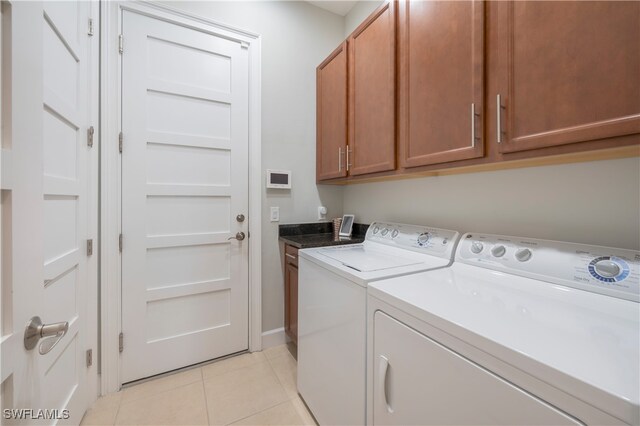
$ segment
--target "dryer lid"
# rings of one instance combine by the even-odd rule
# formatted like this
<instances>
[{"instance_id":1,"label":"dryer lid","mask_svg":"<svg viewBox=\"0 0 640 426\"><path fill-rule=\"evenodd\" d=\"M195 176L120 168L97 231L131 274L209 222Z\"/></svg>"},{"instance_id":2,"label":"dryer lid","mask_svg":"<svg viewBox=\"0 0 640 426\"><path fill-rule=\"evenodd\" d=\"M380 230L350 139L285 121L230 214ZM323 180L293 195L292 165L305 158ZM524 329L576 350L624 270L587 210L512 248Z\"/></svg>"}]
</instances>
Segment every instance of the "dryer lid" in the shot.
<instances>
[{"instance_id":1,"label":"dryer lid","mask_svg":"<svg viewBox=\"0 0 640 426\"><path fill-rule=\"evenodd\" d=\"M410 256L406 257L402 257L392 254L387 250L376 249L370 245L358 244L359 245L341 246L320 249L320 253L347 266L360 272L370 272L401 267L423 263L424 259L415 258Z\"/></svg>"}]
</instances>

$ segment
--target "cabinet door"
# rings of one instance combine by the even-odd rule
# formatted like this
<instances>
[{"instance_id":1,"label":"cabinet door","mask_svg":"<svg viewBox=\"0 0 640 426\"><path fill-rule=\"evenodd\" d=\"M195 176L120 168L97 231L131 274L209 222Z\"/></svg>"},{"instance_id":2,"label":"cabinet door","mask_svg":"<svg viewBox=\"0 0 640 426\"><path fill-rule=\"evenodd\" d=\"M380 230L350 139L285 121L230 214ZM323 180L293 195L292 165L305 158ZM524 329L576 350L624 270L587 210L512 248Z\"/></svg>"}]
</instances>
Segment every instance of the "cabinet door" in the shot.
<instances>
[{"instance_id":1,"label":"cabinet door","mask_svg":"<svg viewBox=\"0 0 640 426\"><path fill-rule=\"evenodd\" d=\"M316 172L318 181L346 176L347 118L347 43L345 42L334 51L317 69L317 117L316 124L317 128L316 153Z\"/></svg>"},{"instance_id":2,"label":"cabinet door","mask_svg":"<svg viewBox=\"0 0 640 426\"><path fill-rule=\"evenodd\" d=\"M383 313L379 311L374 315L373 393L373 425L441 425L445 424L470 425L474 424L513 425L580 425L581 423L552 406L506 381L485 369Z\"/></svg>"},{"instance_id":3,"label":"cabinet door","mask_svg":"<svg viewBox=\"0 0 640 426\"><path fill-rule=\"evenodd\" d=\"M498 8L498 46L500 59L500 114L495 117L501 133L500 152L512 152L640 133L640 1L562 1L558 2L512 1L495 3Z\"/></svg>"},{"instance_id":4,"label":"cabinet door","mask_svg":"<svg viewBox=\"0 0 640 426\"><path fill-rule=\"evenodd\" d=\"M298 249L286 243L284 249L285 267L284 271L285 289L285 298L284 302L285 320L285 333L295 342L297 342L297 306L298 258Z\"/></svg>"},{"instance_id":5,"label":"cabinet door","mask_svg":"<svg viewBox=\"0 0 640 426\"><path fill-rule=\"evenodd\" d=\"M393 1L389 1L376 10L372 15L355 30L348 40L349 56L349 153L348 158L350 164L348 170L350 175L359 175L395 169L396 144L395 85L395 9Z\"/></svg>"},{"instance_id":6,"label":"cabinet door","mask_svg":"<svg viewBox=\"0 0 640 426\"><path fill-rule=\"evenodd\" d=\"M404 0L399 3L399 112L400 165L406 168L480 157L484 156L483 137L483 113L484 24L485 18L484 1L416 1Z\"/></svg>"},{"instance_id":7,"label":"cabinet door","mask_svg":"<svg viewBox=\"0 0 640 426\"><path fill-rule=\"evenodd\" d=\"M290 290L289 309L290 313L290 330L289 335L293 342L297 344L298 326L298 268L290 264L290 271L288 274L289 276Z\"/></svg>"}]
</instances>

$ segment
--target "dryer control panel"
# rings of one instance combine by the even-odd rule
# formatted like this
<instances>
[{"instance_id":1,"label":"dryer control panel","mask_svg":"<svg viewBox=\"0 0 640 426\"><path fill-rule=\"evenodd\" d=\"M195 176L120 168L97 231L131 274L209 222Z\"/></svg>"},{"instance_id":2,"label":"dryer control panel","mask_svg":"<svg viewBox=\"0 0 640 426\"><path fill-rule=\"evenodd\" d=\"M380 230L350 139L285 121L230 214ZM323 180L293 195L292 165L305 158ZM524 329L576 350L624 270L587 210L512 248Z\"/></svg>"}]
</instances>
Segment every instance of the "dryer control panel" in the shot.
<instances>
[{"instance_id":1,"label":"dryer control panel","mask_svg":"<svg viewBox=\"0 0 640 426\"><path fill-rule=\"evenodd\" d=\"M452 259L460 234L456 231L412 225L382 222L374 222L369 226L366 236L366 240L384 244L444 258Z\"/></svg>"},{"instance_id":2,"label":"dryer control panel","mask_svg":"<svg viewBox=\"0 0 640 426\"><path fill-rule=\"evenodd\" d=\"M455 261L523 276L634 301L640 301L640 252L629 250L554 241L484 234L466 233L462 238L458 246Z\"/></svg>"}]
</instances>

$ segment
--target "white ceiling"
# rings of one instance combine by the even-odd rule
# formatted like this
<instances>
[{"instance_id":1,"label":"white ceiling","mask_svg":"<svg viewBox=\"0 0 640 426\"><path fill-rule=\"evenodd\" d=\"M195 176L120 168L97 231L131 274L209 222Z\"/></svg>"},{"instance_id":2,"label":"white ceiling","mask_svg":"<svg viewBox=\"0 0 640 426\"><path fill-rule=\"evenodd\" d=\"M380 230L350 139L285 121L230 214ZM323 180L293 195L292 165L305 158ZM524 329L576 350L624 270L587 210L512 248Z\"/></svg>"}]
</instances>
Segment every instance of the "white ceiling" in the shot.
<instances>
[{"instance_id":1,"label":"white ceiling","mask_svg":"<svg viewBox=\"0 0 640 426\"><path fill-rule=\"evenodd\" d=\"M306 0L310 3L316 6L334 13L339 15L344 16L350 11L357 2L357 0L350 1L340 0L320 0L314 1Z\"/></svg>"}]
</instances>

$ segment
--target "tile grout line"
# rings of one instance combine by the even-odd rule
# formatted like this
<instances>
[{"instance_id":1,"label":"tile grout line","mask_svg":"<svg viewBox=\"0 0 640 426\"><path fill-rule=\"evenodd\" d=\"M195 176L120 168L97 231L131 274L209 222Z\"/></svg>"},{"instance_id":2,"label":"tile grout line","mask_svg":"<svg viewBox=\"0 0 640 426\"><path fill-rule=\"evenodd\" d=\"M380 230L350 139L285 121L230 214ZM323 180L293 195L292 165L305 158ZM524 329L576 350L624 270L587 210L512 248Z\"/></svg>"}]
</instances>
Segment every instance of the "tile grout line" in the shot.
<instances>
[{"instance_id":1,"label":"tile grout line","mask_svg":"<svg viewBox=\"0 0 640 426\"><path fill-rule=\"evenodd\" d=\"M204 373L202 368L200 368L201 377L201 381L203 389L204 399L205 408L207 419L207 425L211 425L211 418L209 412L209 407L206 388L204 381Z\"/></svg>"},{"instance_id":2,"label":"tile grout line","mask_svg":"<svg viewBox=\"0 0 640 426\"><path fill-rule=\"evenodd\" d=\"M140 396L132 400L125 403L125 404L129 404L135 402L137 402L143 399L157 396L165 393L171 391L191 385L203 380L201 374L201 378L199 380L195 380L192 382L181 384L177 386L166 389L153 394ZM121 398L120 405L120 407L123 403L123 400ZM146 383L150 383L152 382L148 382ZM127 389L131 389L133 388L129 388ZM123 397L124 399L124 395L123 393Z\"/></svg>"},{"instance_id":3,"label":"tile grout line","mask_svg":"<svg viewBox=\"0 0 640 426\"><path fill-rule=\"evenodd\" d=\"M291 401L290 400L287 400L280 402L256 412L247 416L237 419L232 422L225 425L226 426L230 426L236 423L249 418L257 415L271 409L283 404L284 404Z\"/></svg>"},{"instance_id":4,"label":"tile grout line","mask_svg":"<svg viewBox=\"0 0 640 426\"><path fill-rule=\"evenodd\" d=\"M247 416L237 419L232 422L227 424L226 426L232 425L248 418L254 416L278 406L291 401L289 399L280 402L251 414ZM286 396L286 392L279 377L277 373L273 367L269 358L264 355L271 370L271 371L275 376L278 382Z\"/></svg>"}]
</instances>

